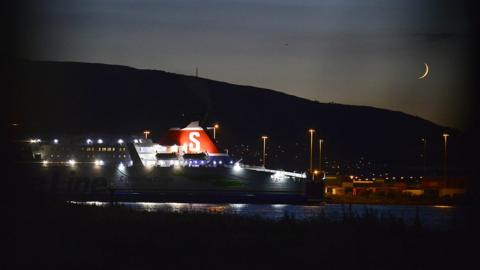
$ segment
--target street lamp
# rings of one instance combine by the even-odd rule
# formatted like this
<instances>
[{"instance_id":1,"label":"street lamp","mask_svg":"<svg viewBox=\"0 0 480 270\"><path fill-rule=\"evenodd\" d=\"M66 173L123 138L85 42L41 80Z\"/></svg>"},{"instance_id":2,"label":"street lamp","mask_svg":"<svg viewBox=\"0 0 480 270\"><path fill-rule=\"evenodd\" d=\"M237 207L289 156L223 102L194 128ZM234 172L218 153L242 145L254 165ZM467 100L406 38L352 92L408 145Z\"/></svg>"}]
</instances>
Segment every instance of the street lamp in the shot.
<instances>
[{"instance_id":1,"label":"street lamp","mask_svg":"<svg viewBox=\"0 0 480 270\"><path fill-rule=\"evenodd\" d=\"M150 131L146 130L143 132L145 136L145 139L148 139L148 135L150 134Z\"/></svg>"},{"instance_id":2,"label":"street lamp","mask_svg":"<svg viewBox=\"0 0 480 270\"><path fill-rule=\"evenodd\" d=\"M325 140L321 139L319 141L319 171L321 174L322 170L322 144L324 141Z\"/></svg>"},{"instance_id":3,"label":"street lamp","mask_svg":"<svg viewBox=\"0 0 480 270\"><path fill-rule=\"evenodd\" d=\"M268 139L268 137L267 136L263 136L261 137L263 141L263 168L265 168L266 158L266 139Z\"/></svg>"},{"instance_id":4,"label":"street lamp","mask_svg":"<svg viewBox=\"0 0 480 270\"><path fill-rule=\"evenodd\" d=\"M447 178L447 139L449 135L450 134L445 133L442 135L444 138L444 178L445 184L446 186Z\"/></svg>"},{"instance_id":5,"label":"street lamp","mask_svg":"<svg viewBox=\"0 0 480 270\"><path fill-rule=\"evenodd\" d=\"M214 124L214 126L212 127L207 127L208 131L209 130L213 129L213 138L215 142L216 136L216 129L220 127L219 126L218 124Z\"/></svg>"},{"instance_id":6,"label":"street lamp","mask_svg":"<svg viewBox=\"0 0 480 270\"><path fill-rule=\"evenodd\" d=\"M310 165L309 169L311 173L313 169L313 134L315 131L314 129L310 129L308 130L310 134Z\"/></svg>"},{"instance_id":7,"label":"street lamp","mask_svg":"<svg viewBox=\"0 0 480 270\"><path fill-rule=\"evenodd\" d=\"M219 126L218 124L215 124L213 128L214 132L213 135L215 141L216 138L216 129L220 127Z\"/></svg>"},{"instance_id":8,"label":"street lamp","mask_svg":"<svg viewBox=\"0 0 480 270\"><path fill-rule=\"evenodd\" d=\"M423 158L422 156L423 160L423 175L425 178L426 172L426 150L427 140L426 138L422 138L421 140L423 143Z\"/></svg>"}]
</instances>

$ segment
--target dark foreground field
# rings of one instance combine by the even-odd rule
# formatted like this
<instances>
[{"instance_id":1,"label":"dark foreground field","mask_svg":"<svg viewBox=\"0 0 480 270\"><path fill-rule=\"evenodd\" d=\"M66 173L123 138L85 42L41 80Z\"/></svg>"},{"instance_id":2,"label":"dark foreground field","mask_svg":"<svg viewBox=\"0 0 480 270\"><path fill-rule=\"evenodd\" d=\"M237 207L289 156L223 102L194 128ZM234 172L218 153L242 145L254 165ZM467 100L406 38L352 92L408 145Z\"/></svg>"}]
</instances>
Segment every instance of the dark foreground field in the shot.
<instances>
[{"instance_id":1,"label":"dark foreground field","mask_svg":"<svg viewBox=\"0 0 480 270\"><path fill-rule=\"evenodd\" d=\"M272 269L344 269L446 269L460 269L471 261L477 246L471 233L467 231L434 232L423 230L421 224L409 228L399 220L391 218L380 218L373 213L360 217L346 215L342 222L329 221L321 216L311 221L299 221L287 215L280 221L276 221L211 213L193 213L139 212L116 206L102 207L84 206L50 202L17 207L16 212L15 253L15 269L214 269L249 269L253 268Z\"/></svg>"}]
</instances>

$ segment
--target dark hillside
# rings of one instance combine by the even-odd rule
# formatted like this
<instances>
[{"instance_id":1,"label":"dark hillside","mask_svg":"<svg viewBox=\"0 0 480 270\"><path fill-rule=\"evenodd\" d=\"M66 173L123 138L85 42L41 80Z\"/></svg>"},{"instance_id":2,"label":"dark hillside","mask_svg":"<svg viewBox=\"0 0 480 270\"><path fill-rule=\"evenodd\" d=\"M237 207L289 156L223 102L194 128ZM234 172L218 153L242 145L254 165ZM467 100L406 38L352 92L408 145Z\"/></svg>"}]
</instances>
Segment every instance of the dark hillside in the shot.
<instances>
[{"instance_id":1,"label":"dark hillside","mask_svg":"<svg viewBox=\"0 0 480 270\"><path fill-rule=\"evenodd\" d=\"M449 162L460 164L462 133L404 113L369 107L316 102L271 90L247 86L241 86L205 79L159 71L134 69L129 67L87 63L19 61L15 67L14 89L11 94L11 122L22 124L20 128L24 134L47 136L53 136L57 133L138 133L147 128L151 130L154 139L159 138L166 129L175 126L182 126L193 120L201 120L204 127L218 121L221 125L218 134L219 143L231 153L254 163L258 161L261 142L259 137L264 134L268 135L268 162L270 167L284 167L304 169L308 155L308 128L316 128L316 142L319 135L325 139L324 152L326 162L340 161L353 163L363 159L377 169L397 165L418 169L421 165L422 137L428 137L427 158L429 167L442 167L443 144L442 133L447 132L451 134L449 138Z\"/></svg>"}]
</instances>

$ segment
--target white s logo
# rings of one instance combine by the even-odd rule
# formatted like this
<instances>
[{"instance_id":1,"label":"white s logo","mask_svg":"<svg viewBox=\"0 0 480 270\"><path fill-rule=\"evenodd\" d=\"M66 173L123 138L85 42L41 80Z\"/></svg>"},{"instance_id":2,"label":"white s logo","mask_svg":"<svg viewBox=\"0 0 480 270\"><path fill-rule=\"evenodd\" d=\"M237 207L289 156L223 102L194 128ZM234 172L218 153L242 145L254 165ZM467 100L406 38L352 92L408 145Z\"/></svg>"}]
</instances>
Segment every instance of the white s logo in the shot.
<instances>
[{"instance_id":1,"label":"white s logo","mask_svg":"<svg viewBox=\"0 0 480 270\"><path fill-rule=\"evenodd\" d=\"M190 152L200 152L200 141L196 139L201 136L199 132L190 132L189 135L189 141L190 139L191 143L189 143L189 148Z\"/></svg>"}]
</instances>

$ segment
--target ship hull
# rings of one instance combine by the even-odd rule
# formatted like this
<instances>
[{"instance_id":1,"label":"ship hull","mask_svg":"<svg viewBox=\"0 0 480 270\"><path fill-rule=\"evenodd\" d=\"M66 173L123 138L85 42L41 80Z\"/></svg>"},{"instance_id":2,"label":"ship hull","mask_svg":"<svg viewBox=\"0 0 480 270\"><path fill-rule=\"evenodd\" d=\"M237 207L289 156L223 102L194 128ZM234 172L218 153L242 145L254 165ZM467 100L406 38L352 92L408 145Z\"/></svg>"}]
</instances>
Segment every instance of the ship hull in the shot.
<instances>
[{"instance_id":1,"label":"ship hull","mask_svg":"<svg viewBox=\"0 0 480 270\"><path fill-rule=\"evenodd\" d=\"M28 172L29 182L49 197L65 200L86 201L125 201L174 202L237 203L303 203L305 196L305 180L291 178L280 180L271 178L271 173L228 167L219 167L215 168L203 167L196 168L186 167L129 167L107 166L95 166L91 164L78 164L74 166L39 166L35 164L23 172Z\"/></svg>"}]
</instances>

